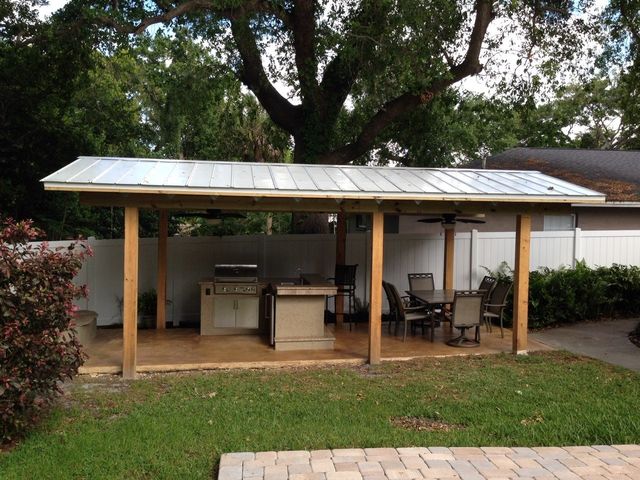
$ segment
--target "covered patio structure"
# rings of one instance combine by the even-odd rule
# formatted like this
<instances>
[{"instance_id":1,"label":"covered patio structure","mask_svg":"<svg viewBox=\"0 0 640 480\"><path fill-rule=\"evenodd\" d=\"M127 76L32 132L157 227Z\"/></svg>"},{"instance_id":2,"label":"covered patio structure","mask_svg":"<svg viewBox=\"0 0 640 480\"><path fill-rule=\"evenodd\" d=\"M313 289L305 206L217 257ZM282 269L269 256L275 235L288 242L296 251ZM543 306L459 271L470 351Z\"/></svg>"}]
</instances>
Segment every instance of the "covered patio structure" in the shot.
<instances>
[{"instance_id":1,"label":"covered patio structure","mask_svg":"<svg viewBox=\"0 0 640 480\"><path fill-rule=\"evenodd\" d=\"M345 255L344 215L354 213L371 215L370 288L370 313L366 343L366 359L374 365L382 360L382 300L384 221L384 213L421 215L430 214L476 215L491 212L512 213L516 219L514 313L512 351L519 354L527 351L527 326L531 212L566 213L572 204L589 203L604 203L604 195L537 172L457 169L401 168L359 166L272 164L94 157L81 157L43 180L45 189L79 192L82 203L98 206L121 206L125 211L122 373L125 378L135 378L138 362L137 300L138 296L138 234L140 209L157 209L160 213L157 283L158 301L157 330L165 328L168 216L170 210L203 210L338 213L338 228L336 238L336 263L344 263ZM453 289L454 255L454 229L445 229L444 270L443 288ZM341 316L338 301L337 318Z\"/></svg>"}]
</instances>

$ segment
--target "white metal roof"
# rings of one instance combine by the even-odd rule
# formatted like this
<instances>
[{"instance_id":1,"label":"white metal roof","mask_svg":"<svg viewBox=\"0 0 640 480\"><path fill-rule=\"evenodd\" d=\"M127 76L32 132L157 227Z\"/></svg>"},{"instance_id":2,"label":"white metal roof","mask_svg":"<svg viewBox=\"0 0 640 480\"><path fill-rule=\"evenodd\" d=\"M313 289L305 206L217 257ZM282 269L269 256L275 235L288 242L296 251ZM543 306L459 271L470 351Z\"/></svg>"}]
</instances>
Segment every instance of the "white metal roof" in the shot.
<instances>
[{"instance_id":1,"label":"white metal roof","mask_svg":"<svg viewBox=\"0 0 640 480\"><path fill-rule=\"evenodd\" d=\"M43 179L45 189L90 192L220 195L264 197L299 197L312 198L479 201L577 203L599 203L605 200L604 194L534 171L390 167L247 163L219 161L195 161L131 158L95 157L80 157L73 162Z\"/></svg>"}]
</instances>

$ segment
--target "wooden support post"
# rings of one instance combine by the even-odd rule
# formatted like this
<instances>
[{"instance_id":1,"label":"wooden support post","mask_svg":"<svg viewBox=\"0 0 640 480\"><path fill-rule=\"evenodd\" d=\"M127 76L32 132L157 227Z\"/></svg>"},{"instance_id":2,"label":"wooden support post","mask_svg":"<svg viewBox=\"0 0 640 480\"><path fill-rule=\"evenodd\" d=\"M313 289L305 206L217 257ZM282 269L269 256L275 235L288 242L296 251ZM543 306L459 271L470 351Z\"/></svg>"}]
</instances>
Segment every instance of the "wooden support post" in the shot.
<instances>
[{"instance_id":1,"label":"wooden support post","mask_svg":"<svg viewBox=\"0 0 640 480\"><path fill-rule=\"evenodd\" d=\"M122 370L124 379L132 379L136 377L137 345L137 309L138 287L138 244L139 212L137 207L125 207L124 262L123 320L123 361Z\"/></svg>"},{"instance_id":2,"label":"wooden support post","mask_svg":"<svg viewBox=\"0 0 640 480\"><path fill-rule=\"evenodd\" d=\"M513 339L513 354L525 354L527 350L528 314L529 279L530 257L530 246L531 216L527 214L521 214L517 216L516 227L515 264L514 281L514 302Z\"/></svg>"},{"instance_id":3,"label":"wooden support post","mask_svg":"<svg viewBox=\"0 0 640 480\"><path fill-rule=\"evenodd\" d=\"M337 216L336 233L336 265L344 265L346 262L346 216L344 212L340 212ZM344 296L336 294L335 302L336 328L342 327L344 319Z\"/></svg>"},{"instance_id":4,"label":"wooden support post","mask_svg":"<svg viewBox=\"0 0 640 480\"><path fill-rule=\"evenodd\" d=\"M167 260L168 215L168 211L162 208L159 212L158 249L157 264L157 300L156 329L163 330L166 326L166 310Z\"/></svg>"},{"instance_id":5,"label":"wooden support post","mask_svg":"<svg viewBox=\"0 0 640 480\"><path fill-rule=\"evenodd\" d=\"M455 230L452 228L445 228L444 262L443 289L454 289L454 270Z\"/></svg>"},{"instance_id":6,"label":"wooden support post","mask_svg":"<svg viewBox=\"0 0 640 480\"><path fill-rule=\"evenodd\" d=\"M380 363L381 357L381 333L382 299L383 261L384 219L384 212L374 212L372 215L371 271L370 294L369 344L369 364L376 364Z\"/></svg>"}]
</instances>

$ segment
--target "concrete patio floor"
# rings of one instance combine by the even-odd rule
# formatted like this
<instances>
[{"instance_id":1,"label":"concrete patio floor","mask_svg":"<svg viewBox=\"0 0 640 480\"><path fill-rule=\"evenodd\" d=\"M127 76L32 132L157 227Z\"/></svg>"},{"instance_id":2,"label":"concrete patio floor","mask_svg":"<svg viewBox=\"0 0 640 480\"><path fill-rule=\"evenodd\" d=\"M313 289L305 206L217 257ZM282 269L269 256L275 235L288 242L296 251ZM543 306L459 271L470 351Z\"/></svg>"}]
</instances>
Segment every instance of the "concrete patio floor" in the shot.
<instances>
[{"instance_id":1,"label":"concrete patio floor","mask_svg":"<svg viewBox=\"0 0 640 480\"><path fill-rule=\"evenodd\" d=\"M248 368L302 365L317 365L329 363L365 363L368 351L368 325L360 324L351 331L347 326L336 331L333 326L329 327L336 337L335 350L276 351L267 344L266 338L255 335L201 336L197 329L178 328L161 331L151 329L138 331L138 371L142 372L228 368ZM433 343L419 333L403 342L401 337L387 333L387 326L383 324L382 349L382 360L407 359L421 357L505 353L512 352L512 332L506 329L504 338L500 337L499 329L494 328L492 333L482 331L480 347L474 348L457 348L446 345L446 341L458 334L446 324L436 329L435 339ZM89 357L79 373L117 373L121 371L122 355L122 329L99 329L97 336L86 349ZM549 350L550 348L536 341L530 341L529 350Z\"/></svg>"},{"instance_id":2,"label":"concrete patio floor","mask_svg":"<svg viewBox=\"0 0 640 480\"><path fill-rule=\"evenodd\" d=\"M549 329L531 334L530 337L555 349L563 349L578 354L594 358L640 372L640 349L629 340L628 335L637 325L640 319L620 319L616 320L588 323L581 323Z\"/></svg>"},{"instance_id":3,"label":"concrete patio floor","mask_svg":"<svg viewBox=\"0 0 640 480\"><path fill-rule=\"evenodd\" d=\"M306 451L246 452L225 454L221 456L218 480L419 480L423 479L462 480L514 479L521 480L563 479L568 480L628 480L640 478L640 445L616 445L610 446L541 447L528 448L524 447L459 447L363 448Z\"/></svg>"}]
</instances>

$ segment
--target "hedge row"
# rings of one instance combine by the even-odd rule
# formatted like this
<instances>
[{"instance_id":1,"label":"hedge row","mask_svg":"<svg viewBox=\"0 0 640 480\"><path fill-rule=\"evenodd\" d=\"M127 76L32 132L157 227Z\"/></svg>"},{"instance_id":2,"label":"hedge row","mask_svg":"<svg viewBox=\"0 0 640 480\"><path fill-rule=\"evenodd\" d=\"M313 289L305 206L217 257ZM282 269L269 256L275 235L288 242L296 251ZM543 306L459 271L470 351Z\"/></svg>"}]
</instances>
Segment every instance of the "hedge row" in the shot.
<instances>
[{"instance_id":1,"label":"hedge row","mask_svg":"<svg viewBox=\"0 0 640 480\"><path fill-rule=\"evenodd\" d=\"M591 268L583 262L579 262L575 268L561 268L557 269L543 268L530 273L529 308L529 328L539 328L557 324L564 324L603 318L634 316L640 314L640 267L614 264L610 267ZM512 277L512 270L504 263L493 273L500 277ZM509 323L512 315L512 297L504 317Z\"/></svg>"}]
</instances>

